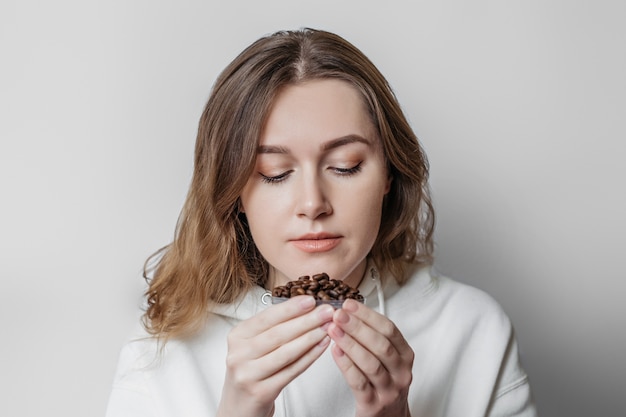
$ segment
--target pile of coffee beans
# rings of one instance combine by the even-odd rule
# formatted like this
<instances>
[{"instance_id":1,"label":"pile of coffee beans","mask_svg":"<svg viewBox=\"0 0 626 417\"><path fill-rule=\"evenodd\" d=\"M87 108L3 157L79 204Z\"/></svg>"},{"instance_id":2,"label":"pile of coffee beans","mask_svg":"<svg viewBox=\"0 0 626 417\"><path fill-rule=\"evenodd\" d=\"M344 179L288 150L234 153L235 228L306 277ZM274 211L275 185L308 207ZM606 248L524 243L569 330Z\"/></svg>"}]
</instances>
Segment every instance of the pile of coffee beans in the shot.
<instances>
[{"instance_id":1,"label":"pile of coffee beans","mask_svg":"<svg viewBox=\"0 0 626 417\"><path fill-rule=\"evenodd\" d=\"M317 300L325 301L353 299L362 302L364 299L359 290L351 287L340 280L332 279L325 273L321 273L311 276L300 276L297 280L289 281L286 285L274 287L272 294L273 297L288 298L294 297L300 295L311 295Z\"/></svg>"}]
</instances>

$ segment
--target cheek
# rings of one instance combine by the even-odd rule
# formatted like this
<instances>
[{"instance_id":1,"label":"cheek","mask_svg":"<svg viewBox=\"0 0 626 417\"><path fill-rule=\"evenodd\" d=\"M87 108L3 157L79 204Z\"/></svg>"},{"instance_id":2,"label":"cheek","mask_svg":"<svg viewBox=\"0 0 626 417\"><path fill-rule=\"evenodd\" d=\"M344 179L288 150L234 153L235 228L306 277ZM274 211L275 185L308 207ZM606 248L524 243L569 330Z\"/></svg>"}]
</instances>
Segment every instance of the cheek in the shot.
<instances>
[{"instance_id":1,"label":"cheek","mask_svg":"<svg viewBox=\"0 0 626 417\"><path fill-rule=\"evenodd\" d=\"M381 220L382 212L383 199L386 193L386 188L382 183L378 186L367 186L361 187L350 194L346 193L343 198L345 206L351 207L345 214L348 217L343 220L355 225L362 235L362 238L367 238L368 241L377 236Z\"/></svg>"},{"instance_id":2,"label":"cheek","mask_svg":"<svg viewBox=\"0 0 626 417\"><path fill-rule=\"evenodd\" d=\"M281 211L285 205L285 193L275 192L270 189L253 186L246 186L241 195L241 207L247 218L250 229L255 240L262 239L264 235L276 227L277 222L285 218Z\"/></svg>"},{"instance_id":3,"label":"cheek","mask_svg":"<svg viewBox=\"0 0 626 417\"><path fill-rule=\"evenodd\" d=\"M244 188L240 196L242 211L245 212L248 217L255 217L255 215L261 211L263 211L263 207L267 204L267 199L264 194L255 183L251 178L248 183Z\"/></svg>"}]
</instances>

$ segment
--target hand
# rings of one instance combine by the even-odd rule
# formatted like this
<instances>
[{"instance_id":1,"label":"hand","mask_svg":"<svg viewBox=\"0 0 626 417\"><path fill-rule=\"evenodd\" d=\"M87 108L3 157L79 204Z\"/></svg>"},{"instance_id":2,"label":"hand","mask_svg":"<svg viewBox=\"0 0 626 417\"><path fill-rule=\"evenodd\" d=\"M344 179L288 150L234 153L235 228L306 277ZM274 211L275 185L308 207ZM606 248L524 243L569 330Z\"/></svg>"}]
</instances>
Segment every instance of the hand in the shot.
<instances>
[{"instance_id":1,"label":"hand","mask_svg":"<svg viewBox=\"0 0 626 417\"><path fill-rule=\"evenodd\" d=\"M351 389L356 401L356 417L410 417L407 398L412 377L412 369L414 357L413 351L395 325L388 319L362 304L352 300L347 300L341 309L335 311L332 324L328 327L328 334L335 343L331 350L334 359Z\"/></svg>"},{"instance_id":2,"label":"hand","mask_svg":"<svg viewBox=\"0 0 626 417\"><path fill-rule=\"evenodd\" d=\"M226 376L217 416L260 416L265 417L273 415L275 399L285 386L310 366L324 351L331 342L326 330L332 319L334 310L331 306L325 305L315 308L315 300L309 296L298 296L280 304L274 305L250 319L243 321L233 328L228 337L228 351L226 361Z\"/></svg>"}]
</instances>

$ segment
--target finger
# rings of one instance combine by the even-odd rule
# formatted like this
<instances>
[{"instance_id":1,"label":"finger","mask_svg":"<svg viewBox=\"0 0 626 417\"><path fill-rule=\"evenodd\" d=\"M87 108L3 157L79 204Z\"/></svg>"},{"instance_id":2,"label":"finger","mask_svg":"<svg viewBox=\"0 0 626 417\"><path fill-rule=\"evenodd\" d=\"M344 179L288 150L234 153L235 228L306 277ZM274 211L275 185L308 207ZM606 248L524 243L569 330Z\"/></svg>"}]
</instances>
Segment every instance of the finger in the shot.
<instances>
[{"instance_id":1,"label":"finger","mask_svg":"<svg viewBox=\"0 0 626 417\"><path fill-rule=\"evenodd\" d=\"M371 352L367 347L362 344L349 334L343 331L345 330L334 322L329 326L328 333L335 343L349 358L356 368L358 368L365 378L375 386L385 386L389 384L391 380L391 376L389 371L381 359ZM356 388L360 388L358 378ZM397 354L394 350L393 354L397 357ZM383 338L379 334L377 337Z\"/></svg>"},{"instance_id":2,"label":"finger","mask_svg":"<svg viewBox=\"0 0 626 417\"><path fill-rule=\"evenodd\" d=\"M409 344L393 322L386 317L359 303L352 300L347 300L344 304L341 312L357 319L352 321L348 319L342 328L362 343L369 341L372 336L372 331L385 337L383 339L377 338L373 341L367 344L375 355L382 358L391 354L393 349L397 352L403 360L410 360L413 355L413 351Z\"/></svg>"},{"instance_id":3,"label":"finger","mask_svg":"<svg viewBox=\"0 0 626 417\"><path fill-rule=\"evenodd\" d=\"M375 391L369 380L359 368L341 348L336 342L331 349L332 355L335 362L342 373L348 385L352 391L357 403L368 403L374 399Z\"/></svg>"},{"instance_id":4,"label":"finger","mask_svg":"<svg viewBox=\"0 0 626 417\"><path fill-rule=\"evenodd\" d=\"M249 339L248 348L253 349L257 352L256 358L271 354L276 357L276 361L290 363L294 355L300 356L303 351L321 340L326 334L327 327L333 317L334 309L328 305L321 305L314 310L303 315L279 324L266 331L258 337L254 339ZM295 349L295 353L291 352Z\"/></svg>"},{"instance_id":5,"label":"finger","mask_svg":"<svg viewBox=\"0 0 626 417\"><path fill-rule=\"evenodd\" d=\"M342 348L357 362L359 367L367 365L369 369L363 369L363 371L375 377L380 371L379 366L389 369L397 367L401 361L400 355L390 340L382 333L371 327L355 316L350 314L342 309L336 311L332 321L344 332L351 337L342 343L348 344L348 341L355 341L347 346ZM371 363L372 355L376 360L376 366ZM362 365L362 361L370 361ZM352 356L358 354L359 356Z\"/></svg>"},{"instance_id":6,"label":"finger","mask_svg":"<svg viewBox=\"0 0 626 417\"><path fill-rule=\"evenodd\" d=\"M313 297L309 296L299 296L290 299L285 302L271 306L250 319L242 322L237 327L237 332L240 337L253 337L275 326L280 323L301 315L314 309L315 305L315 301Z\"/></svg>"},{"instance_id":7,"label":"finger","mask_svg":"<svg viewBox=\"0 0 626 417\"><path fill-rule=\"evenodd\" d=\"M326 333L315 330L284 346L261 360L272 365L274 369L270 368L266 373L263 378L273 385L280 387L284 387L299 375L311 366L322 354L330 344L330 338ZM260 362L259 367L264 367Z\"/></svg>"},{"instance_id":8,"label":"finger","mask_svg":"<svg viewBox=\"0 0 626 417\"><path fill-rule=\"evenodd\" d=\"M281 323L267 330L257 337L253 339L249 339L249 348L258 352L256 356L252 355L249 357L260 357L287 346L292 346L291 342L298 340L303 340L302 336L318 335L320 338L326 335L326 328L324 325L331 321L335 310L330 305L321 305L312 311L303 315ZM318 340L313 343L320 342Z\"/></svg>"},{"instance_id":9,"label":"finger","mask_svg":"<svg viewBox=\"0 0 626 417\"><path fill-rule=\"evenodd\" d=\"M305 344L307 345L294 361L285 366L276 363L276 358L263 358L253 361L246 361L243 365L239 359L227 355L227 368L232 369L238 368L236 372L227 373L227 383L224 387L236 387L235 392L247 392L246 397L251 397L265 401L273 401L286 385L307 369L326 349L330 343L330 338L324 334L320 337L302 337L307 340ZM301 339L298 343L304 343Z\"/></svg>"}]
</instances>

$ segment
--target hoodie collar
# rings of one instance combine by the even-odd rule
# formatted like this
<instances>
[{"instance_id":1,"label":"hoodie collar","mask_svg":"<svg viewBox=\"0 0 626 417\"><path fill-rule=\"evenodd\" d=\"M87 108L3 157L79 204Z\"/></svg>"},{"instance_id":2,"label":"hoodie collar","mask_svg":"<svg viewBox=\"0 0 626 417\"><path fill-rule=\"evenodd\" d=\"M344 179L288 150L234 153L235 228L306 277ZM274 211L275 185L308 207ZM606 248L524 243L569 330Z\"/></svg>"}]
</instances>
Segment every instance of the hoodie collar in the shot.
<instances>
[{"instance_id":1,"label":"hoodie collar","mask_svg":"<svg viewBox=\"0 0 626 417\"><path fill-rule=\"evenodd\" d=\"M262 297L267 291L259 286L254 286L235 302L227 304L215 304L209 307L209 311L215 314L238 320L245 320L254 316L267 307L266 305L261 302Z\"/></svg>"}]
</instances>

